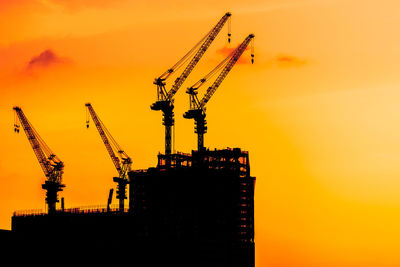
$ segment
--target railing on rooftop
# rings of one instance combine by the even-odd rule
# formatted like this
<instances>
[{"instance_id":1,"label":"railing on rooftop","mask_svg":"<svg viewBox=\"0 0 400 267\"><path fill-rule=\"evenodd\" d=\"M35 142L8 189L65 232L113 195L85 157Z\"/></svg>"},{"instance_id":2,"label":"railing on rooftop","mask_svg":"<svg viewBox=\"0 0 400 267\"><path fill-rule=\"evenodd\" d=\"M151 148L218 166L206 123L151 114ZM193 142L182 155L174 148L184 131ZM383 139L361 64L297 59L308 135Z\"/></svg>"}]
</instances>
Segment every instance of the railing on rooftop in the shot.
<instances>
[{"instance_id":1,"label":"railing on rooftop","mask_svg":"<svg viewBox=\"0 0 400 267\"><path fill-rule=\"evenodd\" d=\"M56 210L56 213L60 214L64 213L67 214L87 214L108 213L121 213L119 209L118 205L111 205L109 209L107 209L107 206L103 205L98 205L94 206L86 206L70 208L62 210L60 209ZM43 216L49 214L41 209L31 209L29 210L25 210L15 211L13 214L14 217L18 217L39 216ZM127 213L129 208L125 208L123 212L123 213Z\"/></svg>"}]
</instances>

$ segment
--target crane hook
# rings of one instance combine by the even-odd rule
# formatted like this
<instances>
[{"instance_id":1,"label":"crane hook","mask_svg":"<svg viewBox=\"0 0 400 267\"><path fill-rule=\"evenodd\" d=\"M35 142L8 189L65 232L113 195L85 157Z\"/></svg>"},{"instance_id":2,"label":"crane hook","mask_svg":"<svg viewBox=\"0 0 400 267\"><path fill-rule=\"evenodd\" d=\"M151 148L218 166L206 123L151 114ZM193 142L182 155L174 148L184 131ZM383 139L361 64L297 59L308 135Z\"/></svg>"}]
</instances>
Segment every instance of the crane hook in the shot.
<instances>
[{"instance_id":1,"label":"crane hook","mask_svg":"<svg viewBox=\"0 0 400 267\"><path fill-rule=\"evenodd\" d=\"M228 21L228 43L232 42L231 41L231 18L229 18Z\"/></svg>"},{"instance_id":2,"label":"crane hook","mask_svg":"<svg viewBox=\"0 0 400 267\"><path fill-rule=\"evenodd\" d=\"M91 104L87 104L86 107L87 107L86 110L86 127L88 130L89 126L90 118L90 114L88 106L89 105Z\"/></svg>"},{"instance_id":3,"label":"crane hook","mask_svg":"<svg viewBox=\"0 0 400 267\"><path fill-rule=\"evenodd\" d=\"M254 39L252 39L251 44L251 61L253 65L254 63Z\"/></svg>"},{"instance_id":4,"label":"crane hook","mask_svg":"<svg viewBox=\"0 0 400 267\"><path fill-rule=\"evenodd\" d=\"M18 113L14 112L14 132L19 133L19 127L20 127L17 114Z\"/></svg>"},{"instance_id":5,"label":"crane hook","mask_svg":"<svg viewBox=\"0 0 400 267\"><path fill-rule=\"evenodd\" d=\"M14 132L19 133L19 127L21 127L17 124L14 124Z\"/></svg>"}]
</instances>

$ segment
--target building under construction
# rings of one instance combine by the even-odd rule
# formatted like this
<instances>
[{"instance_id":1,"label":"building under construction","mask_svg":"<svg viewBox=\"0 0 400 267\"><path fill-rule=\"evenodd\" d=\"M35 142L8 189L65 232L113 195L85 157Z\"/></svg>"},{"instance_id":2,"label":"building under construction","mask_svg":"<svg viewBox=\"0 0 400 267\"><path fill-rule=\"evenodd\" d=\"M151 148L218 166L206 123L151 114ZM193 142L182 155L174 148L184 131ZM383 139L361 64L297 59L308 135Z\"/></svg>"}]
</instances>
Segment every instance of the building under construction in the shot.
<instances>
[{"instance_id":1,"label":"building under construction","mask_svg":"<svg viewBox=\"0 0 400 267\"><path fill-rule=\"evenodd\" d=\"M57 210L54 214L29 212L15 213L12 219L12 235L14 241L8 247L14 251L43 251L56 257L61 252L66 255L74 255L81 252L87 255L94 253L120 261L130 259L133 266L184 266L254 266L255 247L254 238L254 194L255 178L250 176L250 170L248 153L237 149L195 151L191 154L158 155L158 166L144 170L138 170L129 172L129 208L122 211L118 208L114 209L101 208L71 209ZM171 166L165 165L171 158Z\"/></svg>"},{"instance_id":2,"label":"building under construction","mask_svg":"<svg viewBox=\"0 0 400 267\"><path fill-rule=\"evenodd\" d=\"M15 212L12 218L12 230L8 232L1 232L3 251L34 254L45 253L47 259L58 260L66 256L73 257L81 256L92 262L105 260L135 266L188 266L255 267L254 216L254 200L255 178L250 175L249 154L239 148L216 150L207 149L204 145L204 135L207 131L205 106L255 36L250 34L235 50L214 69L187 90L190 97L190 110L184 114L184 118L194 119L199 147L190 154L180 153L172 153L171 128L174 124L174 101L173 97L230 17L231 13L226 13L205 37L177 63L154 81L157 88L157 101L151 105L151 110L161 110L163 114L163 123L165 127L165 153L159 154L157 166L144 170L131 170L132 160L117 143L98 116L91 104L87 102L87 128L91 117L119 175L113 179L117 184L116 197L120 204L115 208L110 205L113 193L112 188L106 207L66 208L61 198L61 208L57 210L58 194L65 186L62 182L64 164L49 148L26 117L21 108L14 107L16 118L14 129L18 134L21 124L47 179L42 187L46 192L47 212L37 211ZM192 58L181 75L177 78L170 91L166 90L166 80L183 64L188 61ZM219 72L218 78L208 88L202 100L197 98L197 89ZM125 204L126 198L128 202L127 208ZM252 51L252 63L254 55Z\"/></svg>"}]
</instances>

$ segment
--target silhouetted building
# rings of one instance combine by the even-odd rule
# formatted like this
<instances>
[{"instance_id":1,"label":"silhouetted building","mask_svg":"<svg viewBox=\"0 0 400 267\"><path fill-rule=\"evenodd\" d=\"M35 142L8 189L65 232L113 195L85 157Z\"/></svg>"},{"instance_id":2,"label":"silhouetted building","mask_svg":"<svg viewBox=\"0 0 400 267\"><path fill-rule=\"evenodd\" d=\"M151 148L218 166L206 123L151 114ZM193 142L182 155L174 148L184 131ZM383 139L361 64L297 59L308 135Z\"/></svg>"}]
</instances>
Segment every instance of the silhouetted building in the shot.
<instances>
[{"instance_id":1,"label":"silhouetted building","mask_svg":"<svg viewBox=\"0 0 400 267\"><path fill-rule=\"evenodd\" d=\"M125 263L132 266L215 266L254 267L255 250L254 235L254 198L255 178L250 176L249 154L238 149L195 151L189 154L158 155L158 167L129 172L129 208L122 213L117 209L97 208L65 209L54 214L34 213L15 213L12 219L13 243L8 247L15 251L42 251L56 259L61 255L75 255L80 254L97 256L118 263Z\"/></svg>"}]
</instances>

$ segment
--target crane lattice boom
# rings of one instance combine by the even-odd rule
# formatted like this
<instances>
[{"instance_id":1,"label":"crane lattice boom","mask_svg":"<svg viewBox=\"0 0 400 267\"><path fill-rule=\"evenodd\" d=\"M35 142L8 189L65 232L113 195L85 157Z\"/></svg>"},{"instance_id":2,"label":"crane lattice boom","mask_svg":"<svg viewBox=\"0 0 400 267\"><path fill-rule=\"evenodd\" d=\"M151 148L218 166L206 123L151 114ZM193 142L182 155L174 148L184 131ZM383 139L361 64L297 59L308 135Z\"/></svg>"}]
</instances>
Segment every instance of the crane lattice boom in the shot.
<instances>
[{"instance_id":1,"label":"crane lattice boom","mask_svg":"<svg viewBox=\"0 0 400 267\"><path fill-rule=\"evenodd\" d=\"M171 68L155 79L154 84L157 85L157 101L151 105L151 110L161 110L163 113L163 124L165 127L165 154L171 154L171 129L174 124L174 111L173 98L186 79L207 50L224 25L229 19L231 17L231 13L227 12L213 28L210 32L209 32L181 59ZM168 92L166 89L166 81L173 73L187 62L191 57L190 61L180 76L175 81L172 87ZM231 35L229 31L228 35L229 41Z\"/></svg>"},{"instance_id":2,"label":"crane lattice boom","mask_svg":"<svg viewBox=\"0 0 400 267\"><path fill-rule=\"evenodd\" d=\"M62 161L54 154L37 132L32 125L28 120L20 107L14 107L15 114L14 131L19 133L20 123L21 123L23 128L32 147L42 169L46 177L46 180L44 184L42 184L42 188L46 190L46 202L48 205L48 213L53 215L56 211L56 204L58 201L58 192L62 191L65 186L61 183L62 179L64 165Z\"/></svg>"},{"instance_id":3,"label":"crane lattice boom","mask_svg":"<svg viewBox=\"0 0 400 267\"><path fill-rule=\"evenodd\" d=\"M197 51L195 55L182 73L175 81L175 82L170 91L168 92L167 97L170 101L186 79L192 71L201 58L207 50L226 22L231 16L231 13L226 13L223 17L217 24L210 32L207 37L204 41L201 46Z\"/></svg>"},{"instance_id":4,"label":"crane lattice boom","mask_svg":"<svg viewBox=\"0 0 400 267\"><path fill-rule=\"evenodd\" d=\"M213 70L200 80L193 85L194 86L188 88L187 92L190 96L190 109L184 114L184 118L191 119L195 119L195 132L198 136L198 149L199 151L204 149L204 134L206 133L207 129L205 117L206 117L205 106L225 78L238 60L254 37L254 35L250 34L232 53L219 64ZM219 75L212 85L208 88L203 98L199 101L197 94L198 94L197 90L207 81L216 74L216 73L221 70ZM254 53L252 47L252 60L252 64L254 61Z\"/></svg>"},{"instance_id":5,"label":"crane lattice boom","mask_svg":"<svg viewBox=\"0 0 400 267\"><path fill-rule=\"evenodd\" d=\"M127 179L127 173L131 170L131 166L132 162L130 157L127 154L118 144L107 129L98 116L90 103L85 104L85 105L93 121L94 122L103 142L107 150L107 151L111 158L115 167L119 174L119 178ZM88 128L89 124L89 115L86 121Z\"/></svg>"},{"instance_id":6,"label":"crane lattice boom","mask_svg":"<svg viewBox=\"0 0 400 267\"><path fill-rule=\"evenodd\" d=\"M26 117L24 113L20 107L13 107L16 115L14 126L15 131L19 133L20 122L23 128L30 143L36 156L43 171L48 181L56 183L61 184L64 165L62 161L55 155L40 136Z\"/></svg>"},{"instance_id":7,"label":"crane lattice boom","mask_svg":"<svg viewBox=\"0 0 400 267\"><path fill-rule=\"evenodd\" d=\"M249 44L254 37L254 36L255 35L251 34L230 54L232 55L228 56L229 60L225 65L223 69L220 73L216 80L214 82L207 90L204 96L199 103L199 107L203 109L222 82L226 77L235 64L243 53L247 48ZM254 54L252 54L252 57L254 57Z\"/></svg>"}]
</instances>

